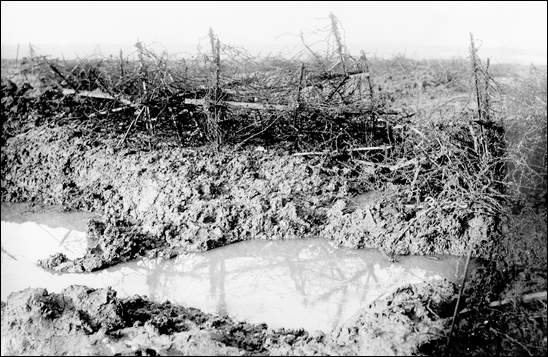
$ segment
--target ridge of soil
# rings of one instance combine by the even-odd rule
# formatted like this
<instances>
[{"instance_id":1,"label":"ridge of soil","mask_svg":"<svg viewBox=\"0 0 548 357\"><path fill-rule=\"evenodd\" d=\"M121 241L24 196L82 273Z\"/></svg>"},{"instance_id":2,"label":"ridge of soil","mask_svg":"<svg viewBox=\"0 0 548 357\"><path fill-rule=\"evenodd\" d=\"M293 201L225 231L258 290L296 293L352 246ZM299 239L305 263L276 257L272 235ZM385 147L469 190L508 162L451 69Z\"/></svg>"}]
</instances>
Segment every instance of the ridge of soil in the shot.
<instances>
[{"instance_id":1,"label":"ridge of soil","mask_svg":"<svg viewBox=\"0 0 548 357\"><path fill-rule=\"evenodd\" d=\"M387 355L413 354L423 344L442 332L449 320L450 308L447 302L457 289L446 280L430 283L411 285L400 288L390 295L373 303L342 326L329 333L311 332L300 329L271 329L265 324L252 324L234 321L230 317L203 313L197 309L173 305L168 302L161 304L151 302L140 296L123 299L116 298L116 292L110 289L94 289L83 286L70 286L59 294L48 293L46 289L30 288L9 295L6 303L2 302L2 354L29 354L52 355L71 354L122 355L243 355L354 355L376 353Z\"/></svg>"},{"instance_id":2,"label":"ridge of soil","mask_svg":"<svg viewBox=\"0 0 548 357\"><path fill-rule=\"evenodd\" d=\"M74 128L64 126L56 128L40 127L8 139L3 149L2 162L1 195L3 201L27 201L62 205L68 208L102 212L104 219L89 223L89 236L97 241L84 258L69 262L64 256L56 255L40 263L45 267L60 271L93 271L147 254L171 257L184 252L201 251L248 239L297 239L301 237L322 236L332 240L335 244L352 248L379 248L390 258L399 254L441 254L464 255L471 238L480 243L473 256L485 256L489 253L492 218L463 211L464 216L433 217L416 215L416 210L402 201L402 191L397 185L389 184L375 192L375 187L356 187L352 182L352 172L342 164L317 157L307 158L289 155L281 149L265 151L199 148L193 150L176 148L147 152L114 149L112 144L98 145ZM420 230L426 229L432 219L443 221L419 235L416 228L408 229L407 222L419 219ZM352 202L351 196L364 192L376 194L367 202L358 205Z\"/></svg>"}]
</instances>

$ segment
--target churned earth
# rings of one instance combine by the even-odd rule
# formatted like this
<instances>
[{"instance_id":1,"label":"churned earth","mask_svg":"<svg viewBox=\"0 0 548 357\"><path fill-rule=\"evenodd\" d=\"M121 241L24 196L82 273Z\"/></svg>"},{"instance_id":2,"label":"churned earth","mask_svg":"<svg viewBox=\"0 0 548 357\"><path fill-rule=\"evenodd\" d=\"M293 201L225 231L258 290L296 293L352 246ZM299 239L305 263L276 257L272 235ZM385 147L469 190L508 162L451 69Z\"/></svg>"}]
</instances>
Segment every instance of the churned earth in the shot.
<instances>
[{"instance_id":1,"label":"churned earth","mask_svg":"<svg viewBox=\"0 0 548 357\"><path fill-rule=\"evenodd\" d=\"M412 213L418 208L401 200L397 186L358 188L352 186L349 169L337 163L326 163L324 158L290 156L282 150L247 150L170 149L147 152L115 149L113 143L95 146L74 127L38 127L8 139L2 151L2 200L60 204L69 209L81 209L102 213L102 218L88 221L88 238L92 243L84 257L71 260L59 253L39 262L42 267L62 272L90 272L143 256L173 257L183 252L202 251L248 239L296 239L312 236L325 236L337 245L355 248L379 248L393 261L400 254L441 254L464 255L467 241L486 242L490 232L480 216L464 222L448 220L446 229L455 233L431 239L428 234L416 235L416 228L408 229L405 223L418 216ZM37 287L12 294L2 306L2 354L191 354L354 355L365 354L398 355L416 353L422 345L445 336L457 288L453 283L443 281L403 287L361 311L337 330L327 333L298 330L273 330L265 326L233 321L227 317L206 314L194 308L149 302L145 297L118 299L115 291L73 286L58 295ZM487 253L486 247L479 244L475 256Z\"/></svg>"},{"instance_id":2,"label":"churned earth","mask_svg":"<svg viewBox=\"0 0 548 357\"><path fill-rule=\"evenodd\" d=\"M234 321L226 316L218 316L204 313L197 309L173 305L168 302L161 304L153 303L139 296L123 299L116 298L116 292L110 289L93 289L82 286L69 286L61 294L48 293L46 289L30 288L10 295L6 303L2 302L2 354L43 355L245 355L404 355L415 353L419 346L439 336L447 326L451 310L450 303L455 290L454 285L444 280L432 283L404 286L389 296L373 303L370 308L359 312L344 325L327 334L317 331L282 329L272 330L265 324L252 324Z\"/></svg>"},{"instance_id":3,"label":"churned earth","mask_svg":"<svg viewBox=\"0 0 548 357\"><path fill-rule=\"evenodd\" d=\"M353 248L379 248L392 261L402 254L440 254L465 255L470 251L485 262L468 280L460 308L467 308L458 315L449 350L446 343L458 291L457 286L445 281L403 287L359 312L339 328L328 333L298 330L270 329L267 325L238 322L224 316L207 314L190 307L154 303L142 297L119 299L113 290L71 286L58 295L41 288L27 289L10 295L2 305L2 354L93 354L150 355L163 354L354 355L465 354L474 355L510 354L519 355L545 355L547 346L546 300L520 301L522 295L546 290L546 207L523 207L487 215L472 204L453 201L435 210L436 198L419 203L407 197L405 185L375 181L375 172L355 172L354 167L323 156L293 156L282 148L222 147L181 148L157 145L157 150L146 151L117 143L121 135L95 134L83 129L82 122L68 122L61 126L43 124L37 119L35 124L2 136L1 177L1 201L6 202L36 202L101 213L102 217L88 223L88 236L92 243L85 256L72 260L59 253L39 262L42 267L60 272L90 272L143 256L173 257L186 252L204 251L247 239L297 239L319 235L341 246ZM513 302L493 308L488 304L509 299ZM451 185L449 177L442 184Z\"/></svg>"},{"instance_id":4,"label":"churned earth","mask_svg":"<svg viewBox=\"0 0 548 357\"><path fill-rule=\"evenodd\" d=\"M9 138L3 148L2 163L2 200L9 202L27 201L62 205L70 209L79 209L103 213L103 219L89 222L89 235L96 243L83 258L71 261L59 254L41 262L45 268L72 272L93 271L144 255L172 257L183 252L202 251L247 239L296 239L313 236L327 237L339 245L354 248L379 248L392 260L399 254L440 254L465 255L469 241L477 242L474 256L486 256L491 245L490 233L494 226L493 218L481 215L471 216L465 208L462 215L432 216L429 208L406 203L401 188L393 184L355 187L350 179L352 170L337 162L326 162L325 158L292 156L280 149L260 150L247 149L238 151L228 148L217 151L207 147L194 149L172 148L147 152L117 149L113 142L98 146L75 128L65 126L55 128L39 127Z\"/></svg>"}]
</instances>

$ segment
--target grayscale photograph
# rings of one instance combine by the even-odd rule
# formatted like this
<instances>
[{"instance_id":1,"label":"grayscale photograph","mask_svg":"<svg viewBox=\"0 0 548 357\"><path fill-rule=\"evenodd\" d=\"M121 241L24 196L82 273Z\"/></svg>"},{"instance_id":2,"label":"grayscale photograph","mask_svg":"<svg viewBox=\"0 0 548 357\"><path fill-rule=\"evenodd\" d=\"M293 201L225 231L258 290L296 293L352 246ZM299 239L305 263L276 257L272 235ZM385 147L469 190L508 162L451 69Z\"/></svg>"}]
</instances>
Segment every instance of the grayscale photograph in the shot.
<instances>
[{"instance_id":1,"label":"grayscale photograph","mask_svg":"<svg viewBox=\"0 0 548 357\"><path fill-rule=\"evenodd\" d=\"M547 1L1 1L1 187L1 355L93 356L221 355L348 356L547 356Z\"/></svg>"}]
</instances>

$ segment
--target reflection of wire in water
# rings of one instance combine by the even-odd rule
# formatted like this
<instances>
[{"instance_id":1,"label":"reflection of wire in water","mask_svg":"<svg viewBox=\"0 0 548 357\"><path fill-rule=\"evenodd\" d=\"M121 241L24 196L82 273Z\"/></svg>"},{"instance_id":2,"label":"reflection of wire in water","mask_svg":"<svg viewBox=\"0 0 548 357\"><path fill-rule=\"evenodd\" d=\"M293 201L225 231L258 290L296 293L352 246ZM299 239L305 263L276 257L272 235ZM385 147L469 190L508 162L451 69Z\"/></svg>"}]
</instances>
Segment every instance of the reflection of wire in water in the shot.
<instances>
[{"instance_id":1,"label":"reflection of wire in water","mask_svg":"<svg viewBox=\"0 0 548 357\"><path fill-rule=\"evenodd\" d=\"M311 245L307 244L299 249L278 249L277 254L270 254L273 252L264 252L263 257L259 257L259 261L248 262L249 264L230 271L231 276L239 276L265 269L270 270L289 266L290 276L293 280L297 290L307 303L310 294L306 282L317 282L318 278L322 281L326 279L340 281L344 276L339 269L338 277L334 272L330 274L324 274L329 270L323 268L326 264L331 267L336 266L338 259L327 252L326 245L321 245L317 247L312 247L313 256L321 255L315 259L308 259L304 262L299 261L298 257L300 253L311 249ZM226 310L226 306L224 286L227 275L225 263L227 259L251 257L257 258L256 254L249 254L249 249L225 250L212 251L200 256L202 258L197 260L197 264L192 264L181 272L181 264L176 261L160 264L145 261L141 263L147 271L147 280L152 291L157 291L161 286L168 291L176 278L183 276L200 280L204 278L205 271L199 268L209 266L210 294L221 299L218 303L220 310ZM280 260L280 252L287 258ZM309 257L311 254L305 253ZM251 275L256 276L256 273Z\"/></svg>"},{"instance_id":2,"label":"reflection of wire in water","mask_svg":"<svg viewBox=\"0 0 548 357\"><path fill-rule=\"evenodd\" d=\"M25 204L5 205L3 203L2 207L7 209L5 213L2 209L2 222L10 222L20 226L22 230L29 226L37 227L54 241L60 249L69 255L77 256L75 255L82 253L81 246L76 239L70 239L75 231L82 230L75 227L83 220L86 220L94 215L86 212L62 212L58 206L44 206L37 209L36 207L32 208ZM54 229L61 228L69 232L62 233L62 237L53 233L49 228ZM42 238L43 234L36 234L38 239Z\"/></svg>"},{"instance_id":3,"label":"reflection of wire in water","mask_svg":"<svg viewBox=\"0 0 548 357\"><path fill-rule=\"evenodd\" d=\"M308 306L308 295L305 288L305 280L302 273L302 268L301 270L295 266L293 259L288 257L286 260L286 265L289 270L289 274L294 283L295 289L301 294L303 301L304 306Z\"/></svg>"},{"instance_id":4,"label":"reflection of wire in water","mask_svg":"<svg viewBox=\"0 0 548 357\"><path fill-rule=\"evenodd\" d=\"M234 294L237 290L225 291L231 279L249 278L249 285L258 282L261 289L268 288L266 284L274 287L274 292L282 286L287 287L283 280L287 275L293 282L297 295L308 309L319 302L323 306L325 302L329 304L330 317L329 322L335 325L341 322L349 306L369 299L377 289L371 285L378 284L380 279L375 269L383 269L391 264L378 258L376 254L371 255L342 250L329 252L323 244L316 247L306 244L291 244L283 246L279 244L271 251L261 249L261 245L255 244L250 247L244 246L233 249L221 249L178 258L171 261L140 261L139 264L143 267L149 289L155 300L169 297L181 300L174 294L178 285L184 281L185 286L193 287L183 291L180 298L196 300L197 289L209 286L209 294L214 300L213 310L221 314L229 313L231 306L227 306L227 293ZM126 285L128 277L124 276L120 284Z\"/></svg>"},{"instance_id":5,"label":"reflection of wire in water","mask_svg":"<svg viewBox=\"0 0 548 357\"><path fill-rule=\"evenodd\" d=\"M13 255L7 251L5 250L3 246L1 246L1 252L5 253L6 255L16 261L17 261L17 258Z\"/></svg>"},{"instance_id":6,"label":"reflection of wire in water","mask_svg":"<svg viewBox=\"0 0 548 357\"><path fill-rule=\"evenodd\" d=\"M217 299L216 310L217 314L223 315L227 314L227 306L225 298L225 259L209 259L209 272L210 294L211 298ZM220 291L217 295L217 288Z\"/></svg>"},{"instance_id":7,"label":"reflection of wire in water","mask_svg":"<svg viewBox=\"0 0 548 357\"><path fill-rule=\"evenodd\" d=\"M209 271L209 276L208 274L210 286L210 296L214 298L216 295L217 289L217 285L215 277L216 275L215 263L214 262L210 260L208 265Z\"/></svg>"},{"instance_id":8,"label":"reflection of wire in water","mask_svg":"<svg viewBox=\"0 0 548 357\"><path fill-rule=\"evenodd\" d=\"M161 274L163 271L163 264L160 264L156 261L149 261L153 264L148 269L146 275L146 279L145 277L147 287L149 292L149 295L155 299L160 287L166 288L168 284L168 280L166 274Z\"/></svg>"},{"instance_id":9,"label":"reflection of wire in water","mask_svg":"<svg viewBox=\"0 0 548 357\"><path fill-rule=\"evenodd\" d=\"M361 301L365 296L368 284L359 284L359 282L372 280L378 283L378 279L375 273L374 264L366 260L365 257L361 257L366 267L366 268L358 271L348 278L345 275L338 263L349 257L345 256L340 259L319 259L318 261L328 265L321 272L329 271L329 274L318 274L331 280L339 281L338 285L329 291L312 300L313 305L320 301L330 301L335 294L340 294L340 298L335 302L336 306L336 310L332 324L333 329L341 322L344 308L348 302L349 298L349 283L353 283L361 288ZM310 297L303 282L312 281L309 276L307 280L304 276L308 269L295 270L293 264L289 264L292 278L293 278L298 291L305 297ZM319 276L315 276L311 279L317 279ZM307 263L313 262L315 260L309 260ZM352 254L353 258L358 254Z\"/></svg>"},{"instance_id":10,"label":"reflection of wire in water","mask_svg":"<svg viewBox=\"0 0 548 357\"><path fill-rule=\"evenodd\" d=\"M71 231L70 229L69 231L62 240L63 241L59 241L50 231L46 229L44 225L40 224L37 225L53 239L57 242L59 243L58 246L62 246L62 243L66 238ZM65 244L64 248L68 251L73 254L75 254L75 253L69 246L68 248Z\"/></svg>"},{"instance_id":11,"label":"reflection of wire in water","mask_svg":"<svg viewBox=\"0 0 548 357\"><path fill-rule=\"evenodd\" d=\"M125 280L128 274L124 273L122 269L116 270L119 275L119 279L117 281L113 280L111 285L112 287L116 287L116 289L126 296L127 296L131 295L126 290L126 286L129 284L124 283ZM116 274L113 275L116 276Z\"/></svg>"},{"instance_id":12,"label":"reflection of wire in water","mask_svg":"<svg viewBox=\"0 0 548 357\"><path fill-rule=\"evenodd\" d=\"M344 276L339 269L339 279L334 276L337 269L337 259L334 259L329 245L323 244L315 246L311 242L300 249L294 249L286 251L285 265L289 268L290 278L293 280L296 291L300 293L304 305L308 307L310 294L307 288L307 282L313 282L320 277L326 277L331 280L339 280ZM328 264L328 269L320 269L317 271L309 266L316 267L319 265L311 263L321 263ZM308 259L305 261L300 261L299 257L303 252L305 256L312 256L316 259ZM312 279L306 273L312 273ZM324 275L329 270L330 274Z\"/></svg>"},{"instance_id":13,"label":"reflection of wire in water","mask_svg":"<svg viewBox=\"0 0 548 357\"><path fill-rule=\"evenodd\" d=\"M314 302L321 301L328 301L331 296L340 291L343 289L345 289L348 283L354 282L358 280L366 273L367 269L363 269L353 274L355 275L350 278L346 279L345 281L324 293L318 296L314 301Z\"/></svg>"},{"instance_id":14,"label":"reflection of wire in water","mask_svg":"<svg viewBox=\"0 0 548 357\"><path fill-rule=\"evenodd\" d=\"M343 290L342 291L342 296L338 304L337 305L337 310L335 314L335 318L333 319L332 328L333 330L338 325L341 320L343 307L347 301L348 299L348 286L344 286Z\"/></svg>"},{"instance_id":15,"label":"reflection of wire in water","mask_svg":"<svg viewBox=\"0 0 548 357\"><path fill-rule=\"evenodd\" d=\"M222 260L219 264L219 272L218 277L220 293L219 296L219 300L217 306L217 313L222 314L226 314L227 312L227 306L225 298L225 262L226 261Z\"/></svg>"},{"instance_id":16,"label":"reflection of wire in water","mask_svg":"<svg viewBox=\"0 0 548 357\"><path fill-rule=\"evenodd\" d=\"M368 281L372 279L375 283L378 283L379 281L375 273L375 264L380 265L378 261L374 263L373 263L365 258L367 257L361 256L360 258L365 265L368 272L369 272ZM384 262L384 263L382 267L380 267L381 269L386 268L389 266L388 262Z\"/></svg>"},{"instance_id":17,"label":"reflection of wire in water","mask_svg":"<svg viewBox=\"0 0 548 357\"><path fill-rule=\"evenodd\" d=\"M135 294L135 288L134 284L127 283L125 279L129 279L132 276L143 276L143 281L144 279L146 285L148 285L148 279L149 275L145 269L140 269L136 267L128 268L124 266L124 267L114 269L111 271L105 270L103 274L107 274L111 273L113 277L119 276L117 280L112 280L110 286L121 293L126 296L131 296ZM149 298L154 301L159 301L159 297L154 294L154 290L149 289L147 294L143 294ZM106 275L104 280L108 280L108 275ZM133 291L127 291L128 288ZM127 268L127 272L123 271ZM139 281L138 283L140 286L141 284Z\"/></svg>"},{"instance_id":18,"label":"reflection of wire in water","mask_svg":"<svg viewBox=\"0 0 548 357\"><path fill-rule=\"evenodd\" d=\"M371 257L359 256L365 268L356 271L352 276L348 278L339 269L339 276L343 279L340 279L340 284L339 284L325 293L317 297L317 301L327 301L335 294L340 291L344 291L349 284L355 285L361 289L361 300L364 299L367 292L367 287L369 287L373 284L368 284L368 282L373 281L378 284L379 280L375 273L375 265L379 265L381 269L385 268L389 265L388 262L379 261L371 262Z\"/></svg>"},{"instance_id":19,"label":"reflection of wire in water","mask_svg":"<svg viewBox=\"0 0 548 357\"><path fill-rule=\"evenodd\" d=\"M71 234L72 230L71 228L63 237L59 243L59 246L62 246L65 241L70 234Z\"/></svg>"}]
</instances>

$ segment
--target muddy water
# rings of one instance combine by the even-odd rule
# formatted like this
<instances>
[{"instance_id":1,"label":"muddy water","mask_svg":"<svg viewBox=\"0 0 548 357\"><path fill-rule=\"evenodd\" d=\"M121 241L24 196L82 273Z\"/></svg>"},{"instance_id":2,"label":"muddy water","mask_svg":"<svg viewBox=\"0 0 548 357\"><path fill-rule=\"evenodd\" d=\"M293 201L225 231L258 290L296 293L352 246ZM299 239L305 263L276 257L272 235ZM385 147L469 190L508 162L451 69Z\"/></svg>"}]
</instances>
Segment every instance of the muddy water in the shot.
<instances>
[{"instance_id":1,"label":"muddy water","mask_svg":"<svg viewBox=\"0 0 548 357\"><path fill-rule=\"evenodd\" d=\"M153 260L142 260L87 274L54 274L37 267L35 261L60 250L70 257L82 256L87 245L85 232L88 213L76 212L66 213L54 207L37 210L25 205L2 205L1 228L1 297L4 302L9 293L29 287L44 287L55 293L72 284L81 284L96 288L110 286L117 290L120 297L142 294L157 302L167 301L199 308L207 312L227 314L236 319L257 323L266 322L272 327L300 328L328 331L374 300L387 294L403 284L446 278L454 281L462 275L464 268L464 259L455 257L402 257L398 263L392 263L376 250L354 250L333 248L326 239L308 239L288 241L251 241L234 244L203 253L185 255L169 261Z\"/></svg>"}]
</instances>

